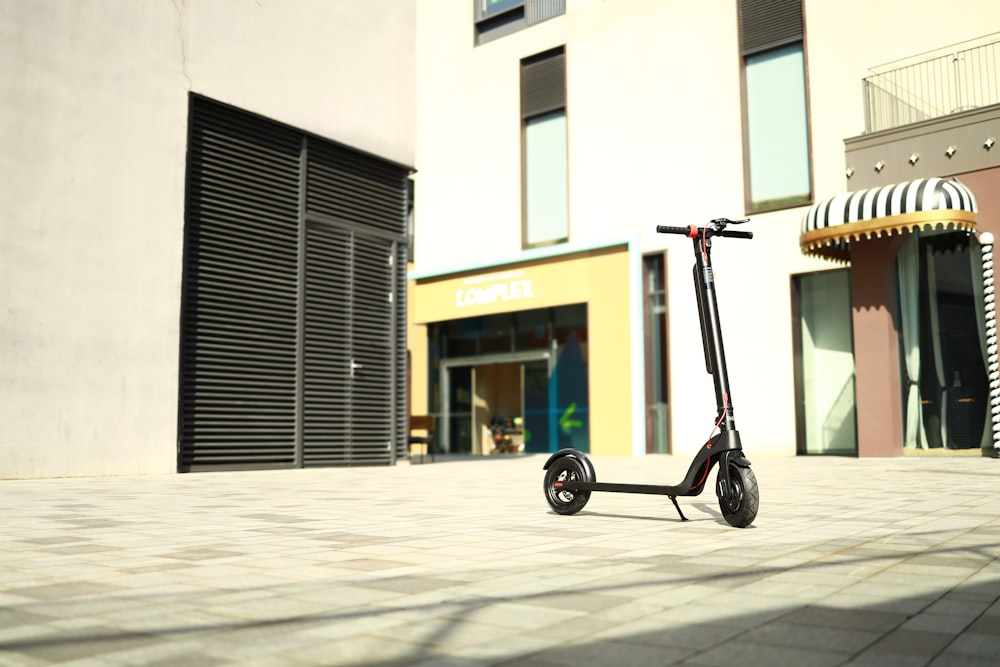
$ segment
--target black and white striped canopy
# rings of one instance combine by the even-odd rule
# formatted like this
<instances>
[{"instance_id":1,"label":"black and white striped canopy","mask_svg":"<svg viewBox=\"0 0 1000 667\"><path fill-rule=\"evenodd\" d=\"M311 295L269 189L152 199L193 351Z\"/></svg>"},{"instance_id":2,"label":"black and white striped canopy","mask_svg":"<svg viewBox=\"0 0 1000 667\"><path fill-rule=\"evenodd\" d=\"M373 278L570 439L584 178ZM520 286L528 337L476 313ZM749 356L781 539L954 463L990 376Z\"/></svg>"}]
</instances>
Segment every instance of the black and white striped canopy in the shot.
<instances>
[{"instance_id":1,"label":"black and white striped canopy","mask_svg":"<svg viewBox=\"0 0 1000 667\"><path fill-rule=\"evenodd\" d=\"M938 178L928 178L841 194L827 199L811 207L803 218L800 246L803 253L843 261L849 261L849 243L915 229L940 227L970 230L975 230L977 206L973 192L957 181Z\"/></svg>"}]
</instances>

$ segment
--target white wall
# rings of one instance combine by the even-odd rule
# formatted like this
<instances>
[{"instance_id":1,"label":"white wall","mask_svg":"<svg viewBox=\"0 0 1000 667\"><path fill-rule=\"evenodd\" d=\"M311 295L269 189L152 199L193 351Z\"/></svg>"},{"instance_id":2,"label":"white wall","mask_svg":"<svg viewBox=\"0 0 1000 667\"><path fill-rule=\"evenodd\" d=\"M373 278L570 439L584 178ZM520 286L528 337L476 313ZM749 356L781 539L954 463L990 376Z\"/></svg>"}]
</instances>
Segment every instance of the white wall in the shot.
<instances>
[{"instance_id":1,"label":"white wall","mask_svg":"<svg viewBox=\"0 0 1000 667\"><path fill-rule=\"evenodd\" d=\"M513 257L521 250L520 186L519 59L563 44L566 50L571 243L638 234L644 251L668 248L671 419L674 452L690 454L704 442L716 414L711 378L705 373L692 282L690 241L654 234L655 224L695 225L716 217L742 217L744 210L739 46L736 0L569 0L567 14L474 48L472 7L446 0L421 0L418 6L416 269L425 272ZM754 241L722 240L714 252L733 403L742 438L749 452L790 455L796 450L790 275L834 266L802 255L797 247L802 208L753 216ZM841 2L805 2L814 190L817 200L850 188L844 176L844 139L863 132L862 80L870 67L980 35L1000 26L1000 3L960 0L943 7L932 0L845 0Z\"/></svg>"},{"instance_id":2,"label":"white wall","mask_svg":"<svg viewBox=\"0 0 1000 667\"><path fill-rule=\"evenodd\" d=\"M185 69L194 91L409 166L414 162L414 96L415 0L213 0L186 3L178 28L187 43Z\"/></svg>"},{"instance_id":3,"label":"white wall","mask_svg":"<svg viewBox=\"0 0 1000 667\"><path fill-rule=\"evenodd\" d=\"M179 332L188 92L194 91L399 162L414 163L413 0L315 0L176 2L156 0L0 0L0 478L173 472L176 468Z\"/></svg>"}]
</instances>

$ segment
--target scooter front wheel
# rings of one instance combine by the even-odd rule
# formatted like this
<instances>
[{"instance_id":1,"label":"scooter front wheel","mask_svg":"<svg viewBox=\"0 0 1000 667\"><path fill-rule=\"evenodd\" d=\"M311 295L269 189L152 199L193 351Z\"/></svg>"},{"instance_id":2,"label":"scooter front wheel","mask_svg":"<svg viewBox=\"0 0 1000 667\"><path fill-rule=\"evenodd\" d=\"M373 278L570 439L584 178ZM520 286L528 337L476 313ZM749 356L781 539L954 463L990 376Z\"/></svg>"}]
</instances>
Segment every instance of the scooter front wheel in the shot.
<instances>
[{"instance_id":1,"label":"scooter front wheel","mask_svg":"<svg viewBox=\"0 0 1000 667\"><path fill-rule=\"evenodd\" d=\"M753 470L729 463L729 476L731 489L727 498L719 498L720 509L726 521L733 527L744 528L752 524L757 514L759 503L759 490ZM719 470L720 477L723 471Z\"/></svg>"},{"instance_id":2,"label":"scooter front wheel","mask_svg":"<svg viewBox=\"0 0 1000 667\"><path fill-rule=\"evenodd\" d=\"M553 462L546 471L543 484L546 499L551 508L558 514L569 515L579 512L587 503L591 495L590 491L568 491L563 486L566 482L577 481L586 481L586 474L583 466L577 458L570 456L564 456Z\"/></svg>"}]
</instances>

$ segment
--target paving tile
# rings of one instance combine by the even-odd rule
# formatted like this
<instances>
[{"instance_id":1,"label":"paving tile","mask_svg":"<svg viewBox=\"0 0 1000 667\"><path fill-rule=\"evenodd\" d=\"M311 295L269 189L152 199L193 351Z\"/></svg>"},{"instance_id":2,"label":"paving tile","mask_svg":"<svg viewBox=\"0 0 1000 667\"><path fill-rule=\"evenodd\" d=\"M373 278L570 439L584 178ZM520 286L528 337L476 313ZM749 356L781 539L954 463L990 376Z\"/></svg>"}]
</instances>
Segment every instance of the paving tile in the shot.
<instances>
[{"instance_id":1,"label":"paving tile","mask_svg":"<svg viewBox=\"0 0 1000 667\"><path fill-rule=\"evenodd\" d=\"M838 627L826 627L786 622L772 622L758 627L749 635L755 643L770 644L781 646L853 654L859 652L880 638L881 634L877 631L871 630L850 629Z\"/></svg>"},{"instance_id":2,"label":"paving tile","mask_svg":"<svg viewBox=\"0 0 1000 667\"><path fill-rule=\"evenodd\" d=\"M922 656L929 660L940 652L951 643L953 639L952 635L935 632L928 632L900 629L885 635L871 646L869 651L875 653L888 653L917 656Z\"/></svg>"},{"instance_id":3,"label":"paving tile","mask_svg":"<svg viewBox=\"0 0 1000 667\"><path fill-rule=\"evenodd\" d=\"M852 658L850 661L844 663L844 667L924 667L929 664L929 659L924 656L900 654L882 651L868 651Z\"/></svg>"},{"instance_id":4,"label":"paving tile","mask_svg":"<svg viewBox=\"0 0 1000 667\"><path fill-rule=\"evenodd\" d=\"M794 665L798 667L831 667L843 664L848 657L845 653L756 643L750 640L743 640L726 643L698 653L685 660L684 664L696 665L708 667L731 667L738 664L753 665Z\"/></svg>"},{"instance_id":5,"label":"paving tile","mask_svg":"<svg viewBox=\"0 0 1000 667\"><path fill-rule=\"evenodd\" d=\"M972 618L963 616L933 613L930 607L928 611L919 614L909 619L900 626L901 630L920 632L934 632L954 636L966 629L972 622Z\"/></svg>"},{"instance_id":6,"label":"paving tile","mask_svg":"<svg viewBox=\"0 0 1000 667\"><path fill-rule=\"evenodd\" d=\"M75 598L96 597L105 595L122 590L120 586L110 585L84 581L68 581L64 583L59 583L12 588L8 592L13 595L40 600L63 600Z\"/></svg>"},{"instance_id":7,"label":"paving tile","mask_svg":"<svg viewBox=\"0 0 1000 667\"><path fill-rule=\"evenodd\" d=\"M959 636L948 646L944 653L945 655L966 656L974 657L991 656L1000 661L1000 636L993 634L986 634L970 631Z\"/></svg>"},{"instance_id":8,"label":"paving tile","mask_svg":"<svg viewBox=\"0 0 1000 667\"><path fill-rule=\"evenodd\" d=\"M618 667L625 665L632 667L659 667L682 659L691 653L683 649L675 649L639 643L620 641L597 641L579 645L551 648L539 652L531 656L532 659L555 665L574 667L585 665L596 667L611 666Z\"/></svg>"},{"instance_id":9,"label":"paving tile","mask_svg":"<svg viewBox=\"0 0 1000 667\"><path fill-rule=\"evenodd\" d=\"M946 653L937 657L928 663L928 667L995 667L997 663L997 655L977 656L973 656L950 654Z\"/></svg>"},{"instance_id":10,"label":"paving tile","mask_svg":"<svg viewBox=\"0 0 1000 667\"><path fill-rule=\"evenodd\" d=\"M0 650L52 662L64 662L77 657L86 656L93 657L143 646L148 646L160 643L163 639L154 635L128 632L101 625L97 625L84 629L77 629L69 633L56 633L18 640L2 642Z\"/></svg>"}]
</instances>

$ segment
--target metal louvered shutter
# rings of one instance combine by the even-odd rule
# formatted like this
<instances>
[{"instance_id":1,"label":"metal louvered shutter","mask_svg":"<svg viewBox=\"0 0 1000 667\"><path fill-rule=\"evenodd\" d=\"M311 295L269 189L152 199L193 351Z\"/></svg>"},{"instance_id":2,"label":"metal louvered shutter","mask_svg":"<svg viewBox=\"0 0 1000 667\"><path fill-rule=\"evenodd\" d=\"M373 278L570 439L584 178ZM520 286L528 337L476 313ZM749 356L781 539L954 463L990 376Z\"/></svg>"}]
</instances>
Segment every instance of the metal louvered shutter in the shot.
<instances>
[{"instance_id":1,"label":"metal louvered shutter","mask_svg":"<svg viewBox=\"0 0 1000 667\"><path fill-rule=\"evenodd\" d=\"M740 34L742 55L749 55L801 40L803 36L802 0L740 0Z\"/></svg>"},{"instance_id":2,"label":"metal louvered shutter","mask_svg":"<svg viewBox=\"0 0 1000 667\"><path fill-rule=\"evenodd\" d=\"M310 143L306 196L307 213L325 215L336 221L405 236L405 209L401 209L401 196L405 205L406 173L397 167L375 157L334 146Z\"/></svg>"},{"instance_id":3,"label":"metal louvered shutter","mask_svg":"<svg viewBox=\"0 0 1000 667\"><path fill-rule=\"evenodd\" d=\"M179 467L182 471L224 467L276 467L295 464L298 221L301 136L274 127L263 120L193 97L189 143L182 337Z\"/></svg>"},{"instance_id":4,"label":"metal louvered shutter","mask_svg":"<svg viewBox=\"0 0 1000 667\"><path fill-rule=\"evenodd\" d=\"M566 1L564 0L528 0L525 4L525 12L526 24L529 26L539 23L550 18L564 14Z\"/></svg>"},{"instance_id":5,"label":"metal louvered shutter","mask_svg":"<svg viewBox=\"0 0 1000 667\"><path fill-rule=\"evenodd\" d=\"M406 217L408 168L192 94L188 161L179 412L178 467L181 471L300 466L391 464L406 453L405 315Z\"/></svg>"},{"instance_id":6,"label":"metal louvered shutter","mask_svg":"<svg viewBox=\"0 0 1000 667\"><path fill-rule=\"evenodd\" d=\"M564 49L560 48L521 60L521 117L526 118L565 108L566 104L566 91L565 58Z\"/></svg>"}]
</instances>

